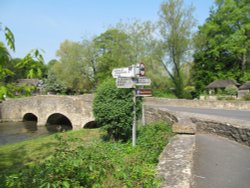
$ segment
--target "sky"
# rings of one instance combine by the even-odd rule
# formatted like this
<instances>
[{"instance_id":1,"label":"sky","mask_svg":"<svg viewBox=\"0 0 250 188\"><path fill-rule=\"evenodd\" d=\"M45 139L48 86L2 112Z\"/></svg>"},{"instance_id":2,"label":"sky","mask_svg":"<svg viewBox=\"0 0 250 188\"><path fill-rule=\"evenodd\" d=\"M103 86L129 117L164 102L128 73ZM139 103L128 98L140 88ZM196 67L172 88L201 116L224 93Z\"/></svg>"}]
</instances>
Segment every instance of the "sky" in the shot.
<instances>
[{"instance_id":1,"label":"sky","mask_svg":"<svg viewBox=\"0 0 250 188\"><path fill-rule=\"evenodd\" d=\"M61 43L67 39L77 42L87 38L91 38L99 35L107 30L110 26L114 26L120 21L126 22L129 20L151 21L158 22L160 6L165 0L0 0L0 23L4 26L9 27L15 36L15 43L16 51L11 53L13 58L17 57L22 58L33 49L39 49L43 50L42 56L43 55L46 63L53 59L57 59L56 52L59 48ZM213 0L183 0L186 5L194 4L192 5L196 8L193 14L198 21L198 25L202 25L209 14L210 7L213 5ZM3 32L0 30L0 41L5 41Z\"/></svg>"}]
</instances>

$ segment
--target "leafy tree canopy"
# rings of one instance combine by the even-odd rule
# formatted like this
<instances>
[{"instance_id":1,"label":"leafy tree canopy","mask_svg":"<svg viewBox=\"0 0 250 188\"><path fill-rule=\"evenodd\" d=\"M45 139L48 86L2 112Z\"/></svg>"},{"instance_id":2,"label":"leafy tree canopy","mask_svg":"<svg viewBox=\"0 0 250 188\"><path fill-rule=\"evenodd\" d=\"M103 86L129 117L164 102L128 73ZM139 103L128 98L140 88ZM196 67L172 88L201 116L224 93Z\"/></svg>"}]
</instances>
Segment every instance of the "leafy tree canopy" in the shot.
<instances>
[{"instance_id":1,"label":"leafy tree canopy","mask_svg":"<svg viewBox=\"0 0 250 188\"><path fill-rule=\"evenodd\" d=\"M210 15L205 24L200 27L195 39L196 49L194 56L194 79L196 84L196 88L200 93L208 83L217 79L233 79L242 82L250 79L249 69L250 71L250 51L249 53L250 45L250 4L248 0L217 0L215 7L211 9Z\"/></svg>"}]
</instances>

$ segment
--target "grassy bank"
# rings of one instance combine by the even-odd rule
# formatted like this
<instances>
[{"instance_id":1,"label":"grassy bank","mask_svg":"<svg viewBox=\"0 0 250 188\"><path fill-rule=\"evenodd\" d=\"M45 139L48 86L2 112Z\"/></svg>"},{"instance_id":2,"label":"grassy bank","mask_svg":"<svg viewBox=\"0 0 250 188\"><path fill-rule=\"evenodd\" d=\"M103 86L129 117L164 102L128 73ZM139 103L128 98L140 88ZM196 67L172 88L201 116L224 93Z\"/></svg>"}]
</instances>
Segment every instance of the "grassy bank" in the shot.
<instances>
[{"instance_id":1,"label":"grassy bank","mask_svg":"<svg viewBox=\"0 0 250 188\"><path fill-rule=\"evenodd\" d=\"M0 147L0 173L3 173L7 171L16 170L23 168L24 166L31 165L35 163L43 161L52 155L55 151L58 146L58 141L55 137L55 135L49 135L51 136L46 136L13 144L8 144ZM66 135L71 137L78 138L84 143L89 143L96 139L100 139L100 129L83 129L78 131L71 131L65 134ZM60 133L63 134L65 133Z\"/></svg>"},{"instance_id":2,"label":"grassy bank","mask_svg":"<svg viewBox=\"0 0 250 188\"><path fill-rule=\"evenodd\" d=\"M140 128L138 133L137 146L132 148L131 141L125 143L109 141L101 141L100 136L100 131L96 130L83 130L79 132L65 134L56 136L56 140L52 137L43 139L47 140L47 144L51 144L51 149L42 143L38 148L30 150L32 157L32 151L41 153L43 147L53 155L45 160L43 157L35 158L29 167L9 173L5 173L0 184L0 187L63 187L67 188L74 187L99 188L120 187L149 187L159 187L159 181L156 177L156 166L158 162L158 158L163 149L168 142L169 138L173 135L170 126L162 123L157 123ZM82 135L90 135L85 131L91 131L92 137L88 139ZM42 158L42 162L38 162Z\"/></svg>"}]
</instances>

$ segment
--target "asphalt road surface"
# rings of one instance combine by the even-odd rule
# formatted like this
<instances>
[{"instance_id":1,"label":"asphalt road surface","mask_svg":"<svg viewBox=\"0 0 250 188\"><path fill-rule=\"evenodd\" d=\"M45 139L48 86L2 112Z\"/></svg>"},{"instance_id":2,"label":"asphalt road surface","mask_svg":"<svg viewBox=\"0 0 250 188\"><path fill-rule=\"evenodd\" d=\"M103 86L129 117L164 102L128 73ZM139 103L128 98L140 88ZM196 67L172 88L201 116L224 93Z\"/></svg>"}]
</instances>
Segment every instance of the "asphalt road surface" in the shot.
<instances>
[{"instance_id":1,"label":"asphalt road surface","mask_svg":"<svg viewBox=\"0 0 250 188\"><path fill-rule=\"evenodd\" d=\"M215 109L210 109L198 108L182 107L166 106L160 107L162 108L166 108L172 111L183 112L194 113L208 115L218 116L225 117L233 119L237 119L246 121L250 121L250 110L233 110Z\"/></svg>"},{"instance_id":2,"label":"asphalt road surface","mask_svg":"<svg viewBox=\"0 0 250 188\"><path fill-rule=\"evenodd\" d=\"M246 146L240 144L236 142L231 141L225 138L219 137L212 135L200 134L196 134L196 148L194 154L194 188L250 188L250 148Z\"/></svg>"}]
</instances>

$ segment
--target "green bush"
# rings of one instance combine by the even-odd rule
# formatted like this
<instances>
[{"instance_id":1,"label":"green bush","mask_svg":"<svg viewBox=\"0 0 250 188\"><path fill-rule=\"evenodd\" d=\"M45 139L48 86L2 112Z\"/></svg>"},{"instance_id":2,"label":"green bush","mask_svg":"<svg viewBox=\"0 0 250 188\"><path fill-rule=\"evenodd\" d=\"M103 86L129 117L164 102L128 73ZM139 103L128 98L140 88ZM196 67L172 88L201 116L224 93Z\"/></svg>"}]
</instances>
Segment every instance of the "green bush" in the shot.
<instances>
[{"instance_id":1,"label":"green bush","mask_svg":"<svg viewBox=\"0 0 250 188\"><path fill-rule=\"evenodd\" d=\"M177 98L172 92L168 91L158 90L156 89L151 92L153 92L153 96L156 97L168 98L172 99L176 99Z\"/></svg>"},{"instance_id":2,"label":"green bush","mask_svg":"<svg viewBox=\"0 0 250 188\"><path fill-rule=\"evenodd\" d=\"M228 86L225 88L225 93L228 95L234 96L232 95L236 96L238 92L238 88L236 86L232 85Z\"/></svg>"},{"instance_id":3,"label":"green bush","mask_svg":"<svg viewBox=\"0 0 250 188\"><path fill-rule=\"evenodd\" d=\"M133 113L133 94L131 89L118 89L115 85L114 79L108 80L101 84L97 89L93 104L93 110L96 121L98 125L103 127L107 132L108 138L116 140L121 140L125 141L130 138L132 129Z\"/></svg>"}]
</instances>

